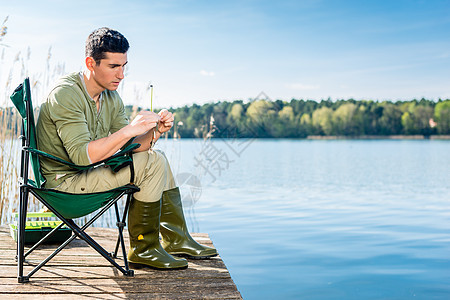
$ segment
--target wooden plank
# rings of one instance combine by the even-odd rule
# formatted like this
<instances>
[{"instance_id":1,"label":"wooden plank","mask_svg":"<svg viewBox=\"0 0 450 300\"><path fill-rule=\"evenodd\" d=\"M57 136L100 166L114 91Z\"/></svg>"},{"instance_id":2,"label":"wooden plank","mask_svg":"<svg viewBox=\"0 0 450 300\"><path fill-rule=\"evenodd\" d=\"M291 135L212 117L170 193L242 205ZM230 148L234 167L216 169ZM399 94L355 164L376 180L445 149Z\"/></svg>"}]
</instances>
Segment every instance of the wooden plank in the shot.
<instances>
[{"instance_id":1,"label":"wooden plank","mask_svg":"<svg viewBox=\"0 0 450 300\"><path fill-rule=\"evenodd\" d=\"M220 256L205 260L188 260L189 267L184 270L161 271L148 268L140 268L135 270L135 277L125 277L82 240L77 239L55 257L32 277L29 283L21 284L17 282L17 267L14 259L16 244L9 235L9 228L0 225L0 295L6 296L10 299L62 299L81 299L85 298L106 299L146 299L150 298L167 299L190 299L194 298L217 299L242 299L227 269ZM88 233L107 250L113 250L117 237L117 230L101 228L89 228ZM32 253L27 259L27 263L35 264L53 251L56 245L47 245ZM203 234L192 234L195 239L205 245L213 245L208 235ZM25 266L25 272L30 271L33 266ZM122 265L124 261L118 257L117 262ZM124 232L127 240L128 235Z\"/></svg>"},{"instance_id":2,"label":"wooden plank","mask_svg":"<svg viewBox=\"0 0 450 300\"><path fill-rule=\"evenodd\" d=\"M42 279L59 277L78 278L97 278L124 277L120 274L111 266L91 267L70 266L60 267L62 266L49 267L45 266L31 278ZM145 277L158 278L195 278L199 277L206 278L230 278L229 272L225 269L212 270L211 268L200 266L196 266L189 260L189 267L184 270L179 270L161 271L148 268L144 269L135 269L135 278ZM0 273L0 284L4 283L5 277L8 281L12 274L16 275L17 270L17 266L2 266ZM32 268L25 268L25 271L30 271Z\"/></svg>"},{"instance_id":3,"label":"wooden plank","mask_svg":"<svg viewBox=\"0 0 450 300\"><path fill-rule=\"evenodd\" d=\"M62 296L64 300L93 299L241 299L243 298L239 295L225 293L211 294L206 297L196 292L188 292L175 294L171 293L134 293L127 292L123 293L115 293L105 294L101 293L93 294L94 293L86 294L5 294L3 295L9 299L7 300L22 299L55 300L61 300Z\"/></svg>"},{"instance_id":4,"label":"wooden plank","mask_svg":"<svg viewBox=\"0 0 450 300\"><path fill-rule=\"evenodd\" d=\"M67 256L60 256L58 255L51 260L50 260L46 266L52 267L65 266L77 266L81 267L86 266L93 267L110 266L109 262L103 259L100 255L87 257L79 256L75 257ZM210 259L204 260L200 262L197 260L190 260L191 267L196 268L209 268L213 270L217 268L222 268L226 271L226 268L219 256ZM27 257L26 262L30 267L37 265L42 259L48 255L38 256L34 255L31 259ZM14 258L15 256L15 252L10 258L4 259L0 259L0 263L4 266L14 266L17 264ZM123 264L123 258L116 258L116 263Z\"/></svg>"},{"instance_id":5,"label":"wooden plank","mask_svg":"<svg viewBox=\"0 0 450 300\"><path fill-rule=\"evenodd\" d=\"M195 292L195 290L203 289L214 290L227 290L234 285L231 281L219 281L215 279L191 279L187 281L173 280L169 282L165 279L155 279L151 278L139 279L128 278L127 280L103 279L79 279L75 282L72 280L55 281L54 278L52 281L36 279L27 284L0 284L0 290L3 293L34 293L38 290L42 294L51 293L80 293L80 285L83 293L119 293L125 291L138 292L144 290L151 293L178 289Z\"/></svg>"}]
</instances>

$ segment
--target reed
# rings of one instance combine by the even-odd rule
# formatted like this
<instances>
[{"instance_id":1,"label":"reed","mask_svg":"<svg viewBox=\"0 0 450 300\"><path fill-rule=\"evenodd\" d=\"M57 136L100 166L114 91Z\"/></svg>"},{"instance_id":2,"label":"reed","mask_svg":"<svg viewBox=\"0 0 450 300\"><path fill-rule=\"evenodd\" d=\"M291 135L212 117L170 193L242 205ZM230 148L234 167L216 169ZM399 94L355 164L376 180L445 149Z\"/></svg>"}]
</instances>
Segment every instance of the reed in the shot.
<instances>
[{"instance_id":1,"label":"reed","mask_svg":"<svg viewBox=\"0 0 450 300\"><path fill-rule=\"evenodd\" d=\"M8 17L6 17L0 29L0 48L2 51L0 62L0 84L2 92L0 96L0 197L0 225L10 220L12 213L16 210L19 192L18 187L20 156L20 152L19 143L17 139L21 125L21 121L16 110L11 107L9 100L9 96L14 88L14 84L18 82L16 77L22 76L26 70L25 63L20 52L16 53L14 58L10 63L8 59L10 48L5 42L7 35L7 24Z\"/></svg>"},{"instance_id":2,"label":"reed","mask_svg":"<svg viewBox=\"0 0 450 300\"><path fill-rule=\"evenodd\" d=\"M9 17L6 17L0 29L0 47L2 48L2 52L0 62L0 84L2 87L1 99L0 114L0 124L1 128L0 135L0 220L3 221L5 213L9 208L11 202L17 202L17 198L18 194L13 183L17 176L17 170L14 165L16 161L12 151L13 143L11 143L11 135L16 129L15 115L12 110L7 107L8 91L10 90L13 74L13 68L18 60L18 56L16 56L8 73L5 78L4 70L6 70L5 65L7 45L3 43L7 34L7 28L6 23Z\"/></svg>"},{"instance_id":3,"label":"reed","mask_svg":"<svg viewBox=\"0 0 450 300\"><path fill-rule=\"evenodd\" d=\"M17 211L19 196L20 148L21 144L18 138L21 130L21 119L17 111L13 106L9 98L16 86L23 81L25 77L30 77L32 96L35 109L35 118L37 118L39 102L47 91L50 84L58 77L65 73L65 69L64 64L56 64L54 67L51 61L51 46L47 55L46 67L43 73L35 74L29 74L29 69L28 67L32 53L29 47L24 54L22 52L12 53L12 49L6 43L7 39L7 25L8 17L6 17L3 22L0 28L0 48L1 52L0 63L0 159L0 224L4 224L10 222L12 218L12 214ZM33 197L29 201L29 209L38 210L43 208L41 204ZM14 57L12 60L8 57Z\"/></svg>"}]
</instances>

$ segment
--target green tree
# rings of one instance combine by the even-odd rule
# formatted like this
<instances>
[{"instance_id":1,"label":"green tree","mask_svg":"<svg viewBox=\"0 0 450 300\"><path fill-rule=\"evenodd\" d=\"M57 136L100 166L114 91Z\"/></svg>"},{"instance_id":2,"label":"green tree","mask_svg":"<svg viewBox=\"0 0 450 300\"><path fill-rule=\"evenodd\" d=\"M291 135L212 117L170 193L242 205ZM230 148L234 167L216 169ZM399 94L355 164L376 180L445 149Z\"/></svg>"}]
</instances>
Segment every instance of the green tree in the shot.
<instances>
[{"instance_id":1,"label":"green tree","mask_svg":"<svg viewBox=\"0 0 450 300\"><path fill-rule=\"evenodd\" d=\"M405 134L412 134L415 132L415 128L413 119L408 111L407 111L405 112L404 112L401 118L401 121L403 128Z\"/></svg>"},{"instance_id":2,"label":"green tree","mask_svg":"<svg viewBox=\"0 0 450 300\"><path fill-rule=\"evenodd\" d=\"M447 101L441 101L436 104L434 112L435 121L437 122L437 127L438 133L443 134L450 134L450 100L445 100Z\"/></svg>"},{"instance_id":3,"label":"green tree","mask_svg":"<svg viewBox=\"0 0 450 300\"><path fill-rule=\"evenodd\" d=\"M228 135L234 137L242 137L246 135L245 118L245 109L241 102L242 101L236 101L229 105L230 110L227 117L227 121Z\"/></svg>"},{"instance_id":4,"label":"green tree","mask_svg":"<svg viewBox=\"0 0 450 300\"><path fill-rule=\"evenodd\" d=\"M302 114L299 121L300 125L299 133L299 137L306 137L306 136L314 134L312 121L311 116L307 113L303 113L305 114Z\"/></svg>"},{"instance_id":5,"label":"green tree","mask_svg":"<svg viewBox=\"0 0 450 300\"><path fill-rule=\"evenodd\" d=\"M285 120L292 122L294 121L294 115L293 108L289 106L284 106L283 109L278 112L278 115L280 119Z\"/></svg>"},{"instance_id":6,"label":"green tree","mask_svg":"<svg viewBox=\"0 0 450 300\"><path fill-rule=\"evenodd\" d=\"M296 137L298 129L296 125L294 111L293 113L293 108L291 106L285 105L278 113L278 118L277 116L278 121L275 121L274 134L277 137Z\"/></svg>"},{"instance_id":7,"label":"green tree","mask_svg":"<svg viewBox=\"0 0 450 300\"><path fill-rule=\"evenodd\" d=\"M331 135L333 130L333 126L332 122L333 110L330 108L325 106L315 110L312 115L312 123L315 128L320 132L326 135Z\"/></svg>"},{"instance_id":8,"label":"green tree","mask_svg":"<svg viewBox=\"0 0 450 300\"><path fill-rule=\"evenodd\" d=\"M231 109L230 115L231 119L235 121L239 121L242 119L244 111L244 109L241 103L234 103Z\"/></svg>"},{"instance_id":9,"label":"green tree","mask_svg":"<svg viewBox=\"0 0 450 300\"><path fill-rule=\"evenodd\" d=\"M414 107L413 112L413 118L415 131L414 134L418 134L429 135L433 132L430 126L430 119L432 119L434 113L434 109L430 106L418 105Z\"/></svg>"},{"instance_id":10,"label":"green tree","mask_svg":"<svg viewBox=\"0 0 450 300\"><path fill-rule=\"evenodd\" d=\"M258 101L253 101L248 108L246 112L246 113L253 121L258 122L262 122L266 120L266 118L271 111L274 112L273 105L272 103L265 100L256 100Z\"/></svg>"},{"instance_id":11,"label":"green tree","mask_svg":"<svg viewBox=\"0 0 450 300\"><path fill-rule=\"evenodd\" d=\"M382 102L383 111L382 115L379 120L380 130L380 134L385 135L400 134L402 131L402 126L401 121L402 111L394 104L386 102Z\"/></svg>"},{"instance_id":12,"label":"green tree","mask_svg":"<svg viewBox=\"0 0 450 300\"><path fill-rule=\"evenodd\" d=\"M273 134L276 117L277 117L277 113L275 112L273 103L265 100L258 100L252 102L247 109L246 114L248 118L247 125L251 131L259 137L276 137Z\"/></svg>"},{"instance_id":13,"label":"green tree","mask_svg":"<svg viewBox=\"0 0 450 300\"><path fill-rule=\"evenodd\" d=\"M354 134L357 135L361 135L366 134L366 122L370 121L370 119L366 117L367 113L367 109L365 105L360 103L359 106L355 112L353 119L354 125Z\"/></svg>"},{"instance_id":14,"label":"green tree","mask_svg":"<svg viewBox=\"0 0 450 300\"><path fill-rule=\"evenodd\" d=\"M337 108L333 113L332 119L335 133L339 135L354 135L358 133L355 126L355 117L357 110L357 105L350 103L344 103Z\"/></svg>"}]
</instances>

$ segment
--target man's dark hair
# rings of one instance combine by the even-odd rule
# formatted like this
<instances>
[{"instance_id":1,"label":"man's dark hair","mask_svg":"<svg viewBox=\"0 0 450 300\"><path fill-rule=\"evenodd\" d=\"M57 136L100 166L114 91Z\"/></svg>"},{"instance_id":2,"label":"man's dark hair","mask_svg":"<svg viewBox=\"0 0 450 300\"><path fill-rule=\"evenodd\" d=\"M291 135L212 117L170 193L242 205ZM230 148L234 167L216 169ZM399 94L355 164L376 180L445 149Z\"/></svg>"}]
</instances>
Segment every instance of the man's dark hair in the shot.
<instances>
[{"instance_id":1,"label":"man's dark hair","mask_svg":"<svg viewBox=\"0 0 450 300\"><path fill-rule=\"evenodd\" d=\"M93 57L94 61L98 64L100 63L100 60L106 57L105 52L120 53L126 53L129 48L129 44L126 38L119 32L106 27L101 28L97 29L90 34L86 41L86 45L85 52L86 57Z\"/></svg>"}]
</instances>

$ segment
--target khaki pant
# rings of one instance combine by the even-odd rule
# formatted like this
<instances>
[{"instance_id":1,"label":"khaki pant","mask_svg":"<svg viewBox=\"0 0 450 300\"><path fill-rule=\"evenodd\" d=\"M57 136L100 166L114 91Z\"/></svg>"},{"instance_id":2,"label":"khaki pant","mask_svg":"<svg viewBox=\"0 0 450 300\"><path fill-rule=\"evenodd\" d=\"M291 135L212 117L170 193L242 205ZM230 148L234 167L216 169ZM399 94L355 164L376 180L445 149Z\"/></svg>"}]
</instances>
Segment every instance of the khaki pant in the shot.
<instances>
[{"instance_id":1,"label":"khaki pant","mask_svg":"<svg viewBox=\"0 0 450 300\"><path fill-rule=\"evenodd\" d=\"M135 199L144 202L155 202L161 199L163 191L175 188L176 184L168 161L164 153L158 149L151 152L144 151L133 154L133 162L135 170L135 185L141 189L133 195ZM77 174L67 179L56 188L58 190L71 193L88 193L99 192L113 189L130 183L130 167L123 167L119 172L115 173L108 167L102 166Z\"/></svg>"}]
</instances>

